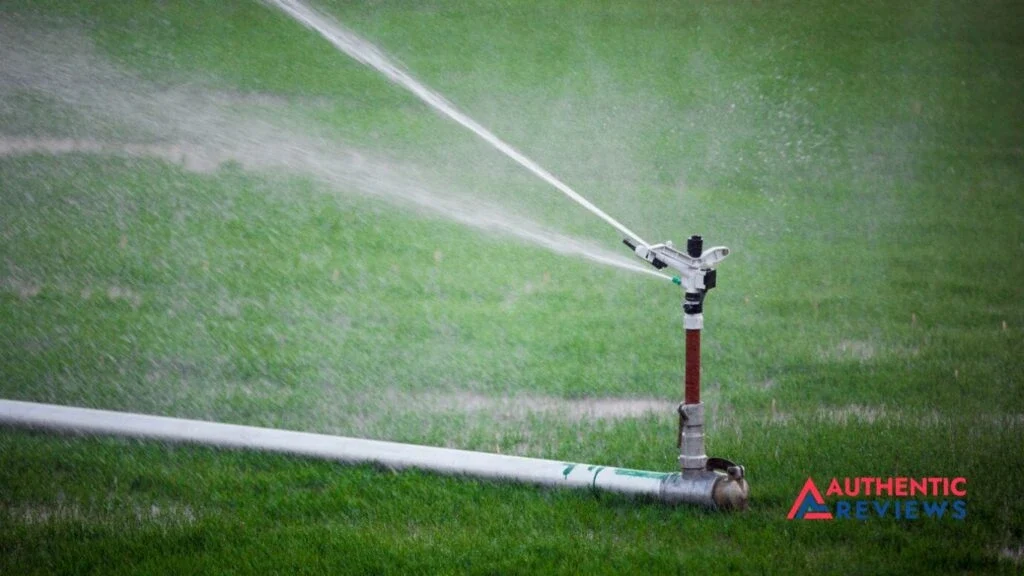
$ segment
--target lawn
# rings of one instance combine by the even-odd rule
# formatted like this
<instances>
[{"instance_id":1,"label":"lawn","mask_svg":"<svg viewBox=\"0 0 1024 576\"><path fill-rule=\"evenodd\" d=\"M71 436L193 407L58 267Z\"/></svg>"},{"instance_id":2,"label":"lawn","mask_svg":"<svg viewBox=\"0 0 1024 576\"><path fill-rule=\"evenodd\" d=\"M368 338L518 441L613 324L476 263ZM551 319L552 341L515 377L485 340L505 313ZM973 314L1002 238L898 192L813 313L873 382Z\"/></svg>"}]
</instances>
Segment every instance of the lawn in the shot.
<instances>
[{"instance_id":1,"label":"lawn","mask_svg":"<svg viewBox=\"0 0 1024 576\"><path fill-rule=\"evenodd\" d=\"M697 234L733 250L707 300L703 375L710 453L744 463L751 483L750 511L726 514L583 492L566 492L186 446L0 429L0 573L652 573L696 571L863 573L1018 572L1024 567L1024 338L1024 40L1016 25L1024 11L1012 2L571 2L319 2L318 6L386 51L430 86L651 242ZM683 337L679 289L667 282L547 249L515 230L629 256L614 230L476 138L274 9L255 0L69 2L13 0L0 4L0 398L149 413L656 470L675 467L674 406L681 395ZM807 478L966 476L968 513L965 519L786 521L786 515Z\"/></svg>"}]
</instances>

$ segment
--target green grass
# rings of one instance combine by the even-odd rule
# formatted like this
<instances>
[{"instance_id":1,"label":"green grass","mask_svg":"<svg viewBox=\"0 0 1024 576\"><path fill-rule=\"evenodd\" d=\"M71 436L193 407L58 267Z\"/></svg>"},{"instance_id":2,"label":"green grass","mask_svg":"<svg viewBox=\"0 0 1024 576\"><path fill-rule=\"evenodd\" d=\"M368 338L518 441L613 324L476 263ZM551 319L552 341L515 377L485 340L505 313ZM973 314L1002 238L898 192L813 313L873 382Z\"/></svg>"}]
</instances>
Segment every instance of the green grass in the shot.
<instances>
[{"instance_id":1,"label":"green grass","mask_svg":"<svg viewBox=\"0 0 1024 576\"><path fill-rule=\"evenodd\" d=\"M753 446L782 446L775 458L760 451L750 454L757 505L745 514L724 515L615 497L435 477L414 473L398 474L276 457L95 440L62 441L22 434L5 436L2 446L11 459L1 477L18 500L4 503L12 523L0 537L7 561L21 573L34 566L46 571L87 572L377 572L672 572L686 567L712 564L740 571L823 572L942 572L998 568L987 548L977 546L990 535L987 525L1009 523L1011 512L991 504L994 497L1008 504L1016 501L1012 487L988 473L987 462L968 457L966 466L934 465L945 449L907 450L907 445L933 445L934 436L912 427L850 426L824 438L795 426L766 432L748 428ZM818 452L847 454L842 466L877 470L877 459L901 455L901 470L911 473L971 475L973 493L968 521L911 522L788 523L780 518L807 473L831 474L835 464L823 461ZM635 429L592 430L589 441L628 451ZM1015 439L995 431L976 445L992 454L1011 455L998 443ZM864 435L876 438L872 450L864 450ZM48 477L43 487L32 479Z\"/></svg>"},{"instance_id":2,"label":"green grass","mask_svg":"<svg viewBox=\"0 0 1024 576\"><path fill-rule=\"evenodd\" d=\"M704 379L711 415L709 452L746 463L752 486L751 511L728 516L620 498L331 465L290 458L6 430L0 432L0 573L439 572L678 572L716 568L742 572L919 573L1020 571L1001 551L1024 546L1023 468L1024 192L1020 7L1014 3L676 3L548 2L531 3L323 3L324 8L401 60L415 74L651 241L699 233L734 250L707 301ZM37 155L0 157L0 396L654 469L674 466L672 413L613 421L418 409L413 400L432 397L631 397L678 398L682 368L681 296L669 284L561 256L289 172L245 171L235 163L201 175L155 159ZM2 29L86 37L100 58L153 86L275 96L290 126L422 171L431 179L559 230L598 239L613 251L617 240L602 223L407 95L261 3L238 2L6 2L0 8ZM969 516L958 521L787 522L784 517L806 477L964 476L969 479ZM42 91L0 85L0 135L113 136L130 129L94 124L88 114Z\"/></svg>"}]
</instances>

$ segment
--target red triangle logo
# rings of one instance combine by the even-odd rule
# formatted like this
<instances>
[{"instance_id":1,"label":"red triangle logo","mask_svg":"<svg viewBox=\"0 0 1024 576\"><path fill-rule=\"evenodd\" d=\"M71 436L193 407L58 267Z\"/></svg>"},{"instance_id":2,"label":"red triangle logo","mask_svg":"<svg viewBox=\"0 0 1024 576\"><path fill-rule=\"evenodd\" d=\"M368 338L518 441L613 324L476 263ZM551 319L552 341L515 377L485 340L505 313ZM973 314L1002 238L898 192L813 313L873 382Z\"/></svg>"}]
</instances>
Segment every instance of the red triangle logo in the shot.
<instances>
[{"instance_id":1,"label":"red triangle logo","mask_svg":"<svg viewBox=\"0 0 1024 576\"><path fill-rule=\"evenodd\" d=\"M808 479L796 499L787 516L789 520L797 519L812 520L833 520L832 513L825 504L824 499L811 478Z\"/></svg>"}]
</instances>

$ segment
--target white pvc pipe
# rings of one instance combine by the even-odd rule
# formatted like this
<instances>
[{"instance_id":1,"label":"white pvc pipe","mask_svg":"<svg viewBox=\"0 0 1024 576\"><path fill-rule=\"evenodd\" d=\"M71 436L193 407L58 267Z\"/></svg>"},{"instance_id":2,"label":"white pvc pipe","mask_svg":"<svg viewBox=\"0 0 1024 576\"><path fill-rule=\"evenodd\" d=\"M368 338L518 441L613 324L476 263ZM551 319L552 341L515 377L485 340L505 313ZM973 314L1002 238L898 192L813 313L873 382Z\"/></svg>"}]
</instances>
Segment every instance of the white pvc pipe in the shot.
<instances>
[{"instance_id":1,"label":"white pvc pipe","mask_svg":"<svg viewBox=\"0 0 1024 576\"><path fill-rule=\"evenodd\" d=\"M663 480L671 474L530 458L273 429L139 414L6 400L0 400L0 424L43 430L110 435L285 453L353 463L372 463L396 469L414 468L447 474L516 481L548 486L596 489L628 494L659 496Z\"/></svg>"},{"instance_id":2,"label":"white pvc pipe","mask_svg":"<svg viewBox=\"0 0 1024 576\"><path fill-rule=\"evenodd\" d=\"M440 473L528 483L555 487L582 488L653 497L670 504L685 503L723 509L745 509L750 488L742 477L732 477L712 471L700 471L683 474L655 472L406 444L175 418L0 399L0 425L60 432L108 435L198 444L225 448L246 449L292 454L351 463L371 463L395 469L413 468Z\"/></svg>"}]
</instances>

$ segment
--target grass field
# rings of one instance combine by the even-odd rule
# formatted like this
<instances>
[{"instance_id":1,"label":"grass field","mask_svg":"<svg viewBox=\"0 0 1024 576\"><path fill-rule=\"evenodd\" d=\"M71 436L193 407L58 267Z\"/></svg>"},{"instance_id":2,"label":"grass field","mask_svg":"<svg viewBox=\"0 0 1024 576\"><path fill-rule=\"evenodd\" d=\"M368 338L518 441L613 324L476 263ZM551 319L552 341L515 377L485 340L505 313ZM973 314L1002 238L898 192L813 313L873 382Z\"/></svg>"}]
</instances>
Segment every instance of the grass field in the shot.
<instances>
[{"instance_id":1,"label":"grass field","mask_svg":"<svg viewBox=\"0 0 1024 576\"><path fill-rule=\"evenodd\" d=\"M652 242L695 234L733 249L707 302L703 378L709 410L709 452L747 465L752 509L729 515L604 495L547 490L210 449L0 429L0 573L657 573L694 571L857 573L1020 573L1024 565L1024 185L1024 6L1014 2L529 2L322 2L318 6L378 45L461 108ZM606 252L626 252L612 229L466 132L275 10L254 0L8 1L0 4L0 397L338 434L657 470L675 467L673 407L681 395L683 340L679 289L666 282L547 250L491 224L510 221L584 240ZM956 520L786 521L786 514L807 477L966 476L969 515Z\"/></svg>"}]
</instances>

